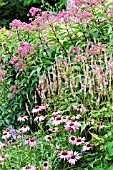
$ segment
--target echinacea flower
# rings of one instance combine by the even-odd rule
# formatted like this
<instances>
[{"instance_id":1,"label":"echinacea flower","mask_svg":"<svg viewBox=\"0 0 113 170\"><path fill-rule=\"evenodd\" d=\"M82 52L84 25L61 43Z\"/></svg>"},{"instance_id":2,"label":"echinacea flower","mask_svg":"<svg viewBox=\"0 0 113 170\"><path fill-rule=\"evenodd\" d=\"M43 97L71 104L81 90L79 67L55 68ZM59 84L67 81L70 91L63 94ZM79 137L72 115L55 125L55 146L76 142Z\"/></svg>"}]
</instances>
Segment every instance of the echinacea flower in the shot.
<instances>
[{"instance_id":1,"label":"echinacea flower","mask_svg":"<svg viewBox=\"0 0 113 170\"><path fill-rule=\"evenodd\" d=\"M72 164L70 165L74 164L76 164L74 163L78 161L76 160L79 160L81 158L77 152L76 151L73 153L71 153L68 159L68 162Z\"/></svg>"},{"instance_id":2,"label":"echinacea flower","mask_svg":"<svg viewBox=\"0 0 113 170\"><path fill-rule=\"evenodd\" d=\"M49 119L52 120L56 120L54 119L58 116L62 116L60 115L56 113L57 114L55 114Z\"/></svg>"},{"instance_id":3,"label":"echinacea flower","mask_svg":"<svg viewBox=\"0 0 113 170\"><path fill-rule=\"evenodd\" d=\"M75 144L78 145L83 144L85 141L85 137L81 138L82 137L79 137L75 139Z\"/></svg>"},{"instance_id":4,"label":"echinacea flower","mask_svg":"<svg viewBox=\"0 0 113 170\"><path fill-rule=\"evenodd\" d=\"M60 152L60 154L59 152L57 156L62 159L67 160L68 160L69 157L69 153L71 152L64 150Z\"/></svg>"},{"instance_id":5,"label":"echinacea flower","mask_svg":"<svg viewBox=\"0 0 113 170\"><path fill-rule=\"evenodd\" d=\"M62 118L62 122L66 123L68 120L68 116L64 117L63 115Z\"/></svg>"},{"instance_id":6,"label":"echinacea flower","mask_svg":"<svg viewBox=\"0 0 113 170\"><path fill-rule=\"evenodd\" d=\"M52 122L53 125L57 126L61 124L63 122L62 117L61 115L57 115L53 121Z\"/></svg>"},{"instance_id":7,"label":"echinacea flower","mask_svg":"<svg viewBox=\"0 0 113 170\"><path fill-rule=\"evenodd\" d=\"M46 135L45 138L46 141L50 141L52 138L52 136L48 135Z\"/></svg>"},{"instance_id":8,"label":"echinacea flower","mask_svg":"<svg viewBox=\"0 0 113 170\"><path fill-rule=\"evenodd\" d=\"M26 138L24 144L29 144L29 138Z\"/></svg>"},{"instance_id":9,"label":"echinacea flower","mask_svg":"<svg viewBox=\"0 0 113 170\"><path fill-rule=\"evenodd\" d=\"M8 129L4 129L2 130L3 134L3 135L7 133L8 133L12 132Z\"/></svg>"},{"instance_id":10,"label":"echinacea flower","mask_svg":"<svg viewBox=\"0 0 113 170\"><path fill-rule=\"evenodd\" d=\"M5 161L3 160L9 157L9 155L7 154L5 155L0 155L0 161Z\"/></svg>"},{"instance_id":11,"label":"echinacea flower","mask_svg":"<svg viewBox=\"0 0 113 170\"><path fill-rule=\"evenodd\" d=\"M65 129L71 132L74 131L74 132L78 129L80 129L78 128L82 125L80 123L74 120L69 120L66 122Z\"/></svg>"},{"instance_id":12,"label":"echinacea flower","mask_svg":"<svg viewBox=\"0 0 113 170\"><path fill-rule=\"evenodd\" d=\"M80 137L77 138L76 136L71 136L68 138L69 142L70 143L74 145L74 144L79 145L85 142L85 137L82 138Z\"/></svg>"},{"instance_id":13,"label":"echinacea flower","mask_svg":"<svg viewBox=\"0 0 113 170\"><path fill-rule=\"evenodd\" d=\"M76 142L76 136L71 136L68 138L69 142L70 143L74 145Z\"/></svg>"},{"instance_id":14,"label":"echinacea flower","mask_svg":"<svg viewBox=\"0 0 113 170\"><path fill-rule=\"evenodd\" d=\"M12 136L11 135L9 132L5 132L1 138L3 139L7 139Z\"/></svg>"},{"instance_id":15,"label":"echinacea flower","mask_svg":"<svg viewBox=\"0 0 113 170\"><path fill-rule=\"evenodd\" d=\"M37 117L33 120L37 122L44 120L45 118L43 115L39 114L37 114Z\"/></svg>"},{"instance_id":16,"label":"echinacea flower","mask_svg":"<svg viewBox=\"0 0 113 170\"><path fill-rule=\"evenodd\" d=\"M58 128L56 127L54 128L49 128L48 130L52 132L58 132Z\"/></svg>"},{"instance_id":17,"label":"echinacea flower","mask_svg":"<svg viewBox=\"0 0 113 170\"><path fill-rule=\"evenodd\" d=\"M29 126L25 125L21 128L21 129L23 133L24 133L30 130Z\"/></svg>"},{"instance_id":18,"label":"echinacea flower","mask_svg":"<svg viewBox=\"0 0 113 170\"><path fill-rule=\"evenodd\" d=\"M39 109L33 108L32 111L33 114L39 112L41 110Z\"/></svg>"},{"instance_id":19,"label":"echinacea flower","mask_svg":"<svg viewBox=\"0 0 113 170\"><path fill-rule=\"evenodd\" d=\"M48 162L44 162L42 165L43 170L48 170L49 168L49 163Z\"/></svg>"},{"instance_id":20,"label":"echinacea flower","mask_svg":"<svg viewBox=\"0 0 113 170\"><path fill-rule=\"evenodd\" d=\"M23 121L28 120L28 116L21 114L23 115L20 115L17 120L17 121L21 121L19 122Z\"/></svg>"},{"instance_id":21,"label":"echinacea flower","mask_svg":"<svg viewBox=\"0 0 113 170\"><path fill-rule=\"evenodd\" d=\"M12 134L13 139L20 139L22 137L18 134L14 134L13 136Z\"/></svg>"},{"instance_id":22,"label":"echinacea flower","mask_svg":"<svg viewBox=\"0 0 113 170\"><path fill-rule=\"evenodd\" d=\"M45 106L43 105L39 106L37 105L33 108L32 112L33 114L43 110L45 110Z\"/></svg>"},{"instance_id":23,"label":"echinacea flower","mask_svg":"<svg viewBox=\"0 0 113 170\"><path fill-rule=\"evenodd\" d=\"M29 145L32 146L36 146L36 139L34 138L29 138Z\"/></svg>"},{"instance_id":24,"label":"echinacea flower","mask_svg":"<svg viewBox=\"0 0 113 170\"><path fill-rule=\"evenodd\" d=\"M33 165L28 165L26 166L21 168L21 170L36 170L36 167Z\"/></svg>"},{"instance_id":25,"label":"echinacea flower","mask_svg":"<svg viewBox=\"0 0 113 170\"><path fill-rule=\"evenodd\" d=\"M82 147L82 151L85 152L83 151L90 150L93 146L93 144L88 144L90 143L87 144Z\"/></svg>"}]
</instances>

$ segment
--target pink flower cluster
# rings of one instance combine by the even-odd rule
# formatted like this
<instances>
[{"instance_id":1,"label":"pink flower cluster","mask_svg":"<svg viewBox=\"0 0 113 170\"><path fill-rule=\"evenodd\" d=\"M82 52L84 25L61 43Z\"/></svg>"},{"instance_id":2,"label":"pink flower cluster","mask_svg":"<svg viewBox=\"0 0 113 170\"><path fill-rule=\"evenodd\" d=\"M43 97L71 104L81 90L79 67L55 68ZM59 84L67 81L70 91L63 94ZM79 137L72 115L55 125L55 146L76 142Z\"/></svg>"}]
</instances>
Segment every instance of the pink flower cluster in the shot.
<instances>
[{"instance_id":1,"label":"pink flower cluster","mask_svg":"<svg viewBox=\"0 0 113 170\"><path fill-rule=\"evenodd\" d=\"M24 144L29 144L31 146L36 146L36 139L34 138L26 138Z\"/></svg>"},{"instance_id":2,"label":"pink flower cluster","mask_svg":"<svg viewBox=\"0 0 113 170\"><path fill-rule=\"evenodd\" d=\"M79 53L82 49L79 47L78 46L74 46L72 49L72 53Z\"/></svg>"},{"instance_id":3,"label":"pink flower cluster","mask_svg":"<svg viewBox=\"0 0 113 170\"><path fill-rule=\"evenodd\" d=\"M64 123L68 121L68 117L65 117L59 114L61 112L59 111L55 111L57 112L53 112L53 114L51 115L53 115L50 119L51 122L52 120L52 124L56 126L61 125L59 124Z\"/></svg>"},{"instance_id":4,"label":"pink flower cluster","mask_svg":"<svg viewBox=\"0 0 113 170\"><path fill-rule=\"evenodd\" d=\"M82 137L71 136L68 138L69 142L70 143L74 145L76 144L77 146L84 143L85 141L85 137L81 138Z\"/></svg>"},{"instance_id":5,"label":"pink flower cluster","mask_svg":"<svg viewBox=\"0 0 113 170\"><path fill-rule=\"evenodd\" d=\"M65 123L64 127L66 128L64 129L70 132L74 131L74 132L78 129L80 129L78 128L82 125L75 119L77 118L78 120L81 115L77 115L79 116L75 115L74 118L73 116L71 120L68 119L68 116L65 117L59 114L61 112L56 111L58 112L53 112L53 114L51 115L53 115L50 119L50 121L53 123L51 124L57 126L61 124L61 123Z\"/></svg>"},{"instance_id":6,"label":"pink flower cluster","mask_svg":"<svg viewBox=\"0 0 113 170\"><path fill-rule=\"evenodd\" d=\"M29 15L33 16L31 17L36 16L36 14L41 13L42 10L38 8L32 7L31 6L31 10L30 8L28 15L27 13L27 16L31 16Z\"/></svg>"},{"instance_id":7,"label":"pink flower cluster","mask_svg":"<svg viewBox=\"0 0 113 170\"><path fill-rule=\"evenodd\" d=\"M67 160L70 164L74 164L81 158L79 154L77 153L79 152L74 151L76 152L71 151L73 150L69 151L64 150L60 152L57 156L62 159Z\"/></svg>"},{"instance_id":8,"label":"pink flower cluster","mask_svg":"<svg viewBox=\"0 0 113 170\"><path fill-rule=\"evenodd\" d=\"M31 45L27 43L22 40L20 43L20 47L19 47L17 51L16 49L16 53L22 56L27 55L31 52L29 51L33 51L34 49Z\"/></svg>"},{"instance_id":9,"label":"pink flower cluster","mask_svg":"<svg viewBox=\"0 0 113 170\"><path fill-rule=\"evenodd\" d=\"M10 23L10 27L13 28L17 28L18 29L22 27L23 25L23 23L19 20L15 19Z\"/></svg>"},{"instance_id":10,"label":"pink flower cluster","mask_svg":"<svg viewBox=\"0 0 113 170\"><path fill-rule=\"evenodd\" d=\"M23 67L27 65L23 62L26 62L22 60L24 59L20 58L20 56L16 57L17 56L12 56L10 60L10 63L13 65L17 66L18 70L19 69L25 68Z\"/></svg>"},{"instance_id":11,"label":"pink flower cluster","mask_svg":"<svg viewBox=\"0 0 113 170\"><path fill-rule=\"evenodd\" d=\"M16 64L18 61L22 61L22 60L19 56L12 56L10 60L11 65L12 64Z\"/></svg>"},{"instance_id":12,"label":"pink flower cluster","mask_svg":"<svg viewBox=\"0 0 113 170\"><path fill-rule=\"evenodd\" d=\"M68 120L65 125L66 126L64 126L67 131L72 132L72 131L76 132L76 130L78 130L81 125L78 121L74 120Z\"/></svg>"},{"instance_id":13,"label":"pink flower cluster","mask_svg":"<svg viewBox=\"0 0 113 170\"><path fill-rule=\"evenodd\" d=\"M29 31L32 27L32 25L30 24L24 23L26 22L21 22L20 20L14 19L10 24L10 28L15 28L19 30L28 30ZM19 32L18 33L19 35ZM10 34L9 35L10 37Z\"/></svg>"},{"instance_id":14,"label":"pink flower cluster","mask_svg":"<svg viewBox=\"0 0 113 170\"><path fill-rule=\"evenodd\" d=\"M52 12L47 11L41 12L41 17L39 14L38 17L34 18L36 19L32 21L31 24L31 25L35 27L36 25L36 28L39 28L37 29L42 28L46 28L47 24L48 26L48 21L50 24L52 20L53 23L54 18L55 18L53 14L52 16Z\"/></svg>"},{"instance_id":15,"label":"pink flower cluster","mask_svg":"<svg viewBox=\"0 0 113 170\"><path fill-rule=\"evenodd\" d=\"M89 21L91 16L92 16L92 14L86 11L81 12L83 11L80 9L79 9L76 15L76 21L80 22L78 21L88 22Z\"/></svg>"}]
</instances>

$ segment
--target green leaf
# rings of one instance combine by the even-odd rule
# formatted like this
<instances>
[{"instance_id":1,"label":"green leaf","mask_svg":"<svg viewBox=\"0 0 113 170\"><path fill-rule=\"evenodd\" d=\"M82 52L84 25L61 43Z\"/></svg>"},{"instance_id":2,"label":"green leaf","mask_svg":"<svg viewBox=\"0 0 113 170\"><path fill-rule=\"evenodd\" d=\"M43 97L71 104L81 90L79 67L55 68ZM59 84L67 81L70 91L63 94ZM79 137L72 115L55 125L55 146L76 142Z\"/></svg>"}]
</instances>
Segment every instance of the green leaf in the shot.
<instances>
[{"instance_id":1,"label":"green leaf","mask_svg":"<svg viewBox=\"0 0 113 170\"><path fill-rule=\"evenodd\" d=\"M101 138L96 134L89 132L92 136L93 138L97 140L101 140Z\"/></svg>"}]
</instances>

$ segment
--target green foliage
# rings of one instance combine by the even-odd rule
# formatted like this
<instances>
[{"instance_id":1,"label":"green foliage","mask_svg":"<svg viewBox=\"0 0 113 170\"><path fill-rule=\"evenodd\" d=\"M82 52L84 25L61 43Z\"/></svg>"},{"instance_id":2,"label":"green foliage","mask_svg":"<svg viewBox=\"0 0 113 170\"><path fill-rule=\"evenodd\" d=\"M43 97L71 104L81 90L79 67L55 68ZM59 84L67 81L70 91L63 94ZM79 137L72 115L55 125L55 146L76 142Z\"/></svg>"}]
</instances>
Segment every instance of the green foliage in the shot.
<instances>
[{"instance_id":1,"label":"green foliage","mask_svg":"<svg viewBox=\"0 0 113 170\"><path fill-rule=\"evenodd\" d=\"M7 4L9 2L4 2L4 0L0 0L0 7L1 7Z\"/></svg>"},{"instance_id":2,"label":"green foliage","mask_svg":"<svg viewBox=\"0 0 113 170\"><path fill-rule=\"evenodd\" d=\"M42 163L48 159L50 165L50 169L54 169L58 170L63 169L68 170L73 169L112 169L113 155L112 149L113 145L113 101L112 97L113 91L113 59L112 55L113 51L113 15L109 3L104 2L99 4L99 6L95 5L90 7L86 10L83 6L79 6L79 10L74 12L70 10L70 13L64 11L57 13L35 11L38 13L37 17L33 12L38 9L32 8L31 14L32 18L31 23L27 24L17 20L14 20L10 25L10 31L3 28L0 31L0 47L1 51L0 60L1 67L0 74L0 91L1 95L0 102L0 128L12 128L15 134L21 132L21 137L18 141L17 148L14 140L11 135L11 144L3 150L4 152L9 154L9 159L6 159L3 167L6 169L13 166L17 169L19 169L27 164L34 164L38 169L42 169ZM65 159L65 161L58 158L58 153L63 150L64 151L70 150L77 151L82 158L73 165L70 165ZM82 145L73 145L69 143L69 137L72 135L78 137L85 137L85 144L90 144L91 148L87 148L91 151L83 150ZM21 126L25 125L24 122L19 123L18 117L23 114L29 117L26 123L30 128L31 131L25 134L18 130ZM28 145L24 145L25 137L33 137L37 140L37 144L34 148ZM44 108L38 115L39 117L44 116L44 120L36 122L35 120L36 116L32 109L39 109L41 104ZM60 117L64 121L58 125L58 131L53 133L49 130L55 127L55 121L59 121ZM80 125L74 132L71 126L79 121ZM50 134L53 138L49 142L45 142L45 136ZM66 128L67 119L71 121L70 130ZM13 156L18 152L17 159ZM35 156L38 160L34 159ZM2 135L2 141L4 140ZM59 112L57 116L57 111ZM18 159L20 163L18 164Z\"/></svg>"}]
</instances>

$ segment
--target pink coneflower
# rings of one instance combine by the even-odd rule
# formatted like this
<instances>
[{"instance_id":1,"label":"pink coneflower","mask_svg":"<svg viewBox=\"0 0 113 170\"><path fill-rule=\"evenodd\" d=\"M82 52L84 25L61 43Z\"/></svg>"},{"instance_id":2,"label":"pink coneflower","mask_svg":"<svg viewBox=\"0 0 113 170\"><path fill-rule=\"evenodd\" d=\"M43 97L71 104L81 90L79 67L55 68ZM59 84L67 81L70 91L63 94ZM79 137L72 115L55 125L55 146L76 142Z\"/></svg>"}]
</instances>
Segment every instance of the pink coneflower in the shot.
<instances>
[{"instance_id":1,"label":"pink coneflower","mask_svg":"<svg viewBox=\"0 0 113 170\"><path fill-rule=\"evenodd\" d=\"M78 129L80 129L78 128L82 125L80 123L74 120L69 120L66 122L65 129L71 132L74 131L74 132Z\"/></svg>"},{"instance_id":2,"label":"pink coneflower","mask_svg":"<svg viewBox=\"0 0 113 170\"><path fill-rule=\"evenodd\" d=\"M2 139L7 139L12 136L11 135L9 132L8 132L4 132L6 133L3 133Z\"/></svg>"},{"instance_id":3,"label":"pink coneflower","mask_svg":"<svg viewBox=\"0 0 113 170\"><path fill-rule=\"evenodd\" d=\"M54 119L58 116L62 116L60 115L56 113L57 114L55 114L49 119L52 120L56 120Z\"/></svg>"},{"instance_id":4,"label":"pink coneflower","mask_svg":"<svg viewBox=\"0 0 113 170\"><path fill-rule=\"evenodd\" d=\"M36 170L36 167L33 165L28 165L26 166L21 168L21 170Z\"/></svg>"},{"instance_id":5,"label":"pink coneflower","mask_svg":"<svg viewBox=\"0 0 113 170\"><path fill-rule=\"evenodd\" d=\"M68 160L72 151L68 151L64 150L60 152L60 154L59 152L57 156L62 159L67 160Z\"/></svg>"},{"instance_id":6,"label":"pink coneflower","mask_svg":"<svg viewBox=\"0 0 113 170\"><path fill-rule=\"evenodd\" d=\"M19 122L23 121L28 120L28 116L21 114L23 115L20 115L17 120L17 121L21 121Z\"/></svg>"},{"instance_id":7,"label":"pink coneflower","mask_svg":"<svg viewBox=\"0 0 113 170\"><path fill-rule=\"evenodd\" d=\"M79 160L81 158L77 152L76 151L73 153L71 153L68 159L68 162L72 164L70 165L74 164L76 164L74 163L78 161L76 160Z\"/></svg>"},{"instance_id":8,"label":"pink coneflower","mask_svg":"<svg viewBox=\"0 0 113 170\"><path fill-rule=\"evenodd\" d=\"M79 137L75 139L75 144L78 145L79 145L85 142L85 137L81 138L82 137Z\"/></svg>"},{"instance_id":9,"label":"pink coneflower","mask_svg":"<svg viewBox=\"0 0 113 170\"><path fill-rule=\"evenodd\" d=\"M87 144L82 147L82 151L90 150L93 146L93 144L88 144L90 143Z\"/></svg>"},{"instance_id":10,"label":"pink coneflower","mask_svg":"<svg viewBox=\"0 0 113 170\"><path fill-rule=\"evenodd\" d=\"M49 168L49 163L48 162L44 162L42 165L43 170L48 170Z\"/></svg>"},{"instance_id":11,"label":"pink coneflower","mask_svg":"<svg viewBox=\"0 0 113 170\"><path fill-rule=\"evenodd\" d=\"M29 145L32 146L36 146L36 139L34 138L29 138Z\"/></svg>"},{"instance_id":12,"label":"pink coneflower","mask_svg":"<svg viewBox=\"0 0 113 170\"><path fill-rule=\"evenodd\" d=\"M70 132L74 131L72 130L76 131L75 126L74 128L74 123L72 122L68 123L69 124L65 123L67 124L64 126L66 128L64 129Z\"/></svg>"},{"instance_id":13,"label":"pink coneflower","mask_svg":"<svg viewBox=\"0 0 113 170\"><path fill-rule=\"evenodd\" d=\"M25 133L30 130L29 126L25 125L20 129L20 132Z\"/></svg>"},{"instance_id":14,"label":"pink coneflower","mask_svg":"<svg viewBox=\"0 0 113 170\"><path fill-rule=\"evenodd\" d=\"M71 136L68 138L69 142L69 143L74 144L72 145L76 144L76 136Z\"/></svg>"},{"instance_id":15,"label":"pink coneflower","mask_svg":"<svg viewBox=\"0 0 113 170\"><path fill-rule=\"evenodd\" d=\"M12 137L14 138L12 139L20 139L22 137L18 134L14 134Z\"/></svg>"},{"instance_id":16,"label":"pink coneflower","mask_svg":"<svg viewBox=\"0 0 113 170\"><path fill-rule=\"evenodd\" d=\"M57 115L53 121L52 122L53 125L57 126L61 124L63 122L62 117L61 115Z\"/></svg>"},{"instance_id":17,"label":"pink coneflower","mask_svg":"<svg viewBox=\"0 0 113 170\"><path fill-rule=\"evenodd\" d=\"M24 144L29 144L29 138L26 138Z\"/></svg>"},{"instance_id":18,"label":"pink coneflower","mask_svg":"<svg viewBox=\"0 0 113 170\"><path fill-rule=\"evenodd\" d=\"M24 133L23 129L22 128L18 130L15 131L18 133Z\"/></svg>"},{"instance_id":19,"label":"pink coneflower","mask_svg":"<svg viewBox=\"0 0 113 170\"><path fill-rule=\"evenodd\" d=\"M7 154L5 155L0 155L0 161L5 161L3 160L9 157L9 155Z\"/></svg>"},{"instance_id":20,"label":"pink coneflower","mask_svg":"<svg viewBox=\"0 0 113 170\"><path fill-rule=\"evenodd\" d=\"M32 111L33 114L38 112L41 111L39 108L35 109L37 108L33 108Z\"/></svg>"},{"instance_id":21,"label":"pink coneflower","mask_svg":"<svg viewBox=\"0 0 113 170\"><path fill-rule=\"evenodd\" d=\"M45 118L43 115L39 114L37 114L37 117L33 120L37 122L44 120Z\"/></svg>"},{"instance_id":22,"label":"pink coneflower","mask_svg":"<svg viewBox=\"0 0 113 170\"><path fill-rule=\"evenodd\" d=\"M58 132L58 128L56 127L54 128L49 128L48 130L52 132Z\"/></svg>"},{"instance_id":23,"label":"pink coneflower","mask_svg":"<svg viewBox=\"0 0 113 170\"><path fill-rule=\"evenodd\" d=\"M12 132L8 129L4 129L2 130L3 134Z\"/></svg>"},{"instance_id":24,"label":"pink coneflower","mask_svg":"<svg viewBox=\"0 0 113 170\"><path fill-rule=\"evenodd\" d=\"M48 135L46 135L45 138L46 141L50 141L52 138L52 136Z\"/></svg>"},{"instance_id":25,"label":"pink coneflower","mask_svg":"<svg viewBox=\"0 0 113 170\"><path fill-rule=\"evenodd\" d=\"M62 122L66 123L68 120L68 116L64 117L63 115L62 118Z\"/></svg>"},{"instance_id":26,"label":"pink coneflower","mask_svg":"<svg viewBox=\"0 0 113 170\"><path fill-rule=\"evenodd\" d=\"M32 113L36 113L40 111L45 110L45 106L43 105L39 106L37 105L33 108Z\"/></svg>"}]
</instances>

